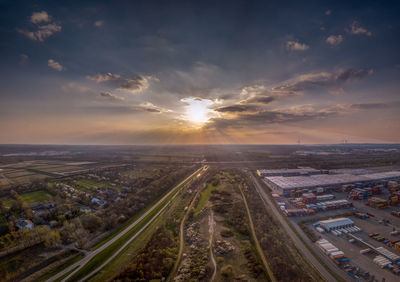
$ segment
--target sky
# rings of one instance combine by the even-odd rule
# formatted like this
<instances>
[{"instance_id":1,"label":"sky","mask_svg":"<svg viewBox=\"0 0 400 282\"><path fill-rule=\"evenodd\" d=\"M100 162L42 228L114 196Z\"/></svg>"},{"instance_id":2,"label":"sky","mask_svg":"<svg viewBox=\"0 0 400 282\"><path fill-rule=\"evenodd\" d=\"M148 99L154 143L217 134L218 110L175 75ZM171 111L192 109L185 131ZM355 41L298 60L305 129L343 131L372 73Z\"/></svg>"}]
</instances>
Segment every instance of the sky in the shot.
<instances>
[{"instance_id":1,"label":"sky","mask_svg":"<svg viewBox=\"0 0 400 282\"><path fill-rule=\"evenodd\" d=\"M396 1L153 1L2 1L0 6L0 143L8 144L302 144L363 143L400 143L400 4Z\"/></svg>"}]
</instances>

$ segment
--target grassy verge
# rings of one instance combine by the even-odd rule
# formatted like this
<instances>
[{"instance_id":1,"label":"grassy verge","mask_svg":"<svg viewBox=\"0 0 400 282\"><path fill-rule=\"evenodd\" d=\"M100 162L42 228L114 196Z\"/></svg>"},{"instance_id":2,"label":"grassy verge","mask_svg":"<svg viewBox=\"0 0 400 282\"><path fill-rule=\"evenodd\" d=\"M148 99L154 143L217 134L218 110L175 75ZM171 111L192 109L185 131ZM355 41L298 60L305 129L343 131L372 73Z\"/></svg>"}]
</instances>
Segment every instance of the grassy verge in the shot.
<instances>
[{"instance_id":1,"label":"grassy verge","mask_svg":"<svg viewBox=\"0 0 400 282\"><path fill-rule=\"evenodd\" d=\"M62 264L51 270L45 274L39 277L36 281L45 281L52 277L54 275L66 268L75 263L84 257L84 254L81 253L68 260Z\"/></svg>"},{"instance_id":2,"label":"grassy verge","mask_svg":"<svg viewBox=\"0 0 400 282\"><path fill-rule=\"evenodd\" d=\"M201 193L199 201L194 211L195 216L199 214L203 209L207 203L209 198L210 198L211 194L212 191L216 190L218 186L214 186L210 183L209 183L206 189L204 189Z\"/></svg>"},{"instance_id":3,"label":"grassy verge","mask_svg":"<svg viewBox=\"0 0 400 282\"><path fill-rule=\"evenodd\" d=\"M61 281L71 273L77 268L80 266L77 266L71 270L70 271L66 273L62 276L55 280L54 282L59 282Z\"/></svg>"}]
</instances>

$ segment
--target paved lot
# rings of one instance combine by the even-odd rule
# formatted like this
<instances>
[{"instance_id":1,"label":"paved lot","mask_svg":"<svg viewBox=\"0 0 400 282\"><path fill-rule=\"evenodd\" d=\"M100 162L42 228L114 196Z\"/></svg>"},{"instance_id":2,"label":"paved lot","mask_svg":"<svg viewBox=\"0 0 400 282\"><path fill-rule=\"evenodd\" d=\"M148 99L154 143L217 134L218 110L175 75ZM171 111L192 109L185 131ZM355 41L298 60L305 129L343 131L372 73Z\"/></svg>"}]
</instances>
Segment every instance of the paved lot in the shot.
<instances>
[{"instance_id":1,"label":"paved lot","mask_svg":"<svg viewBox=\"0 0 400 282\"><path fill-rule=\"evenodd\" d=\"M275 206L265 190L260 184L259 180L251 173L250 173L258 193L266 206L269 206L274 213L276 217L281 223L283 227L287 233L291 238L297 247L303 254L314 266L321 274L327 281L337 281L324 267L313 255L307 248L306 246L293 231L285 220L282 214L278 210ZM320 257L330 269L337 272L341 276L344 281L350 281L349 277L344 273L337 268L331 261L321 256ZM307 242L311 245L308 238L306 236L301 230L297 229L297 231L305 242ZM294 224L295 228L298 226Z\"/></svg>"},{"instance_id":2,"label":"paved lot","mask_svg":"<svg viewBox=\"0 0 400 282\"><path fill-rule=\"evenodd\" d=\"M328 216L333 218L348 212L356 211L373 214L375 216L365 220L357 218L353 216L349 217L364 231L355 234L359 237L376 247L384 247L400 256L400 253L382 243L368 237L368 233L376 232L390 240L400 239L400 236L393 236L389 233L394 230L400 230L400 218L395 217L390 214L392 210L400 211L400 207L390 207L386 209L377 210L365 205L368 200L350 200L354 206L353 208L341 209L324 212L319 212L312 216L298 217L291 217L290 220L295 226L299 228L297 223L304 220L310 220ZM387 281L400 281L400 276L395 275L390 271L386 269L382 269L371 261L377 256L373 253L366 255L360 254L360 250L367 248L359 242L351 243L344 237L338 237L330 233L326 234L321 234L315 231L311 223L307 226L318 237L324 238L328 240L346 253L350 260L351 264L357 266L374 276L380 281L384 278ZM348 193L338 193L334 192L335 199L347 199ZM387 200L389 196L389 191L384 191L384 193L376 196ZM323 254L314 244L313 249Z\"/></svg>"},{"instance_id":3,"label":"paved lot","mask_svg":"<svg viewBox=\"0 0 400 282\"><path fill-rule=\"evenodd\" d=\"M350 260L350 264L354 265L369 273L374 276L381 282L383 277L387 281L400 281L400 276L395 275L390 271L386 269L382 269L377 265L373 263L373 259L374 259L376 255L372 253L367 255L360 254L360 250L368 248L366 246L358 242L350 243L347 238L343 236L339 237L334 235L331 233L324 233L323 235L319 234L321 237L326 239L346 254ZM383 246L390 251L394 252L394 249L390 248L383 244L379 243L374 240L369 238L366 232L362 231L355 234L356 236L360 237L369 243L376 247ZM311 224L309 229L312 229ZM356 224L360 227L362 226ZM354 221L356 221L353 217Z\"/></svg>"}]
</instances>

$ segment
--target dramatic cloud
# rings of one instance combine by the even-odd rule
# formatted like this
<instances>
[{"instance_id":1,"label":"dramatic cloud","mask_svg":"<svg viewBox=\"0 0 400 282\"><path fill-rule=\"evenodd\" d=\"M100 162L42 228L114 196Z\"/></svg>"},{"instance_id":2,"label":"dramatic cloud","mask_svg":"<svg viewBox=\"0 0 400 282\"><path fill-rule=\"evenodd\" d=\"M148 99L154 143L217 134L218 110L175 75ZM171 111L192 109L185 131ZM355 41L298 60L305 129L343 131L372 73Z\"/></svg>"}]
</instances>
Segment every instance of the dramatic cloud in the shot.
<instances>
[{"instance_id":1,"label":"dramatic cloud","mask_svg":"<svg viewBox=\"0 0 400 282\"><path fill-rule=\"evenodd\" d=\"M149 102L143 102L145 103L141 103L140 106L141 108L148 112L158 113L171 112L172 112L171 110L161 107L155 105Z\"/></svg>"},{"instance_id":2,"label":"dramatic cloud","mask_svg":"<svg viewBox=\"0 0 400 282\"><path fill-rule=\"evenodd\" d=\"M152 80L158 80L158 79L151 76L139 76L141 75L130 78L123 80L117 89L118 90L123 91L127 91L133 93L137 93L142 91L148 88L149 86L149 81Z\"/></svg>"},{"instance_id":3,"label":"dramatic cloud","mask_svg":"<svg viewBox=\"0 0 400 282\"><path fill-rule=\"evenodd\" d=\"M282 84L282 85L272 88L271 93L278 95L290 95L301 94L308 90L319 88L326 88L329 92L334 94L341 93L344 91L342 87L345 83L359 80L373 73L373 70L369 70L361 69L357 70L351 69L343 69L332 73L326 72L312 73L301 75Z\"/></svg>"},{"instance_id":4,"label":"dramatic cloud","mask_svg":"<svg viewBox=\"0 0 400 282\"><path fill-rule=\"evenodd\" d=\"M330 108L325 108L317 110L310 106L300 106L286 109L274 110L258 110L239 112L235 115L224 116L211 119L206 128L212 129L241 128L256 128L265 127L271 124L300 122L303 121L321 119L340 114L343 110L339 110ZM234 110L234 107L230 108Z\"/></svg>"},{"instance_id":5,"label":"dramatic cloud","mask_svg":"<svg viewBox=\"0 0 400 282\"><path fill-rule=\"evenodd\" d=\"M223 113L234 113L243 112L254 111L256 108L257 107L253 105L243 104L234 104L236 105L226 106L215 109L215 111Z\"/></svg>"},{"instance_id":6,"label":"dramatic cloud","mask_svg":"<svg viewBox=\"0 0 400 282\"><path fill-rule=\"evenodd\" d=\"M367 103L363 103L349 105L351 109L362 110L372 110L379 109L398 108L400 105L400 101L394 101L390 102L383 102Z\"/></svg>"},{"instance_id":7,"label":"dramatic cloud","mask_svg":"<svg viewBox=\"0 0 400 282\"><path fill-rule=\"evenodd\" d=\"M29 31L18 29L16 30L20 33L33 40L42 42L47 38L54 34L56 32L62 31L61 30L61 26L53 23L51 24L40 26L39 25L38 30L34 31Z\"/></svg>"},{"instance_id":8,"label":"dramatic cloud","mask_svg":"<svg viewBox=\"0 0 400 282\"><path fill-rule=\"evenodd\" d=\"M53 60L54 59L49 59L48 62L48 66L58 71L60 71L64 70L64 68L60 63Z\"/></svg>"},{"instance_id":9,"label":"dramatic cloud","mask_svg":"<svg viewBox=\"0 0 400 282\"><path fill-rule=\"evenodd\" d=\"M309 49L309 46L305 44L297 42L298 41L288 41L287 40L286 45L287 50L296 51L305 51Z\"/></svg>"},{"instance_id":10,"label":"dramatic cloud","mask_svg":"<svg viewBox=\"0 0 400 282\"><path fill-rule=\"evenodd\" d=\"M117 115L148 113L160 114L163 113L172 112L171 110L161 107L159 107L149 102L145 102L138 105L123 105L119 104L109 105L100 105L86 107L82 108L85 112L96 113L108 114Z\"/></svg>"},{"instance_id":11,"label":"dramatic cloud","mask_svg":"<svg viewBox=\"0 0 400 282\"><path fill-rule=\"evenodd\" d=\"M356 21L355 21L351 24L350 29L347 30L348 32L354 35L365 35L370 36L373 34L365 28L360 26L360 24Z\"/></svg>"},{"instance_id":12,"label":"dramatic cloud","mask_svg":"<svg viewBox=\"0 0 400 282\"><path fill-rule=\"evenodd\" d=\"M56 22L51 22L51 18L48 14L47 12L43 11L41 12L36 12L31 15L30 21L34 24L36 25L36 30L32 31L20 29L17 29L18 32L24 35L32 40L37 41L43 42L44 40L52 35L57 32L61 32L61 26L55 23Z\"/></svg>"},{"instance_id":13,"label":"dramatic cloud","mask_svg":"<svg viewBox=\"0 0 400 282\"><path fill-rule=\"evenodd\" d=\"M94 25L95 27L99 27L103 26L104 22L100 20L96 21L95 20Z\"/></svg>"},{"instance_id":14,"label":"dramatic cloud","mask_svg":"<svg viewBox=\"0 0 400 282\"><path fill-rule=\"evenodd\" d=\"M111 101L123 101L124 99L125 98L111 93L109 92L102 92L98 95L100 95L100 97Z\"/></svg>"},{"instance_id":15,"label":"dramatic cloud","mask_svg":"<svg viewBox=\"0 0 400 282\"><path fill-rule=\"evenodd\" d=\"M39 12L34 12L31 16L31 22L35 24L37 24L43 22L49 22L50 20L50 18L47 12L46 11L43 11Z\"/></svg>"},{"instance_id":16,"label":"dramatic cloud","mask_svg":"<svg viewBox=\"0 0 400 282\"><path fill-rule=\"evenodd\" d=\"M277 98L275 98L271 96L256 95L246 100L246 103L251 103L264 104L268 104L274 101Z\"/></svg>"},{"instance_id":17,"label":"dramatic cloud","mask_svg":"<svg viewBox=\"0 0 400 282\"><path fill-rule=\"evenodd\" d=\"M326 40L327 43L333 45L338 45L342 42L343 42L344 39L342 35L330 35Z\"/></svg>"},{"instance_id":18,"label":"dramatic cloud","mask_svg":"<svg viewBox=\"0 0 400 282\"><path fill-rule=\"evenodd\" d=\"M119 80L121 76L118 74L107 73L103 74L97 74L92 76L88 76L86 77L87 79L95 81L99 83L101 82L110 81L114 81Z\"/></svg>"},{"instance_id":19,"label":"dramatic cloud","mask_svg":"<svg viewBox=\"0 0 400 282\"><path fill-rule=\"evenodd\" d=\"M247 86L241 89L241 95L250 95L259 94L265 91L265 89L266 89L264 85L255 85L251 86Z\"/></svg>"}]
</instances>

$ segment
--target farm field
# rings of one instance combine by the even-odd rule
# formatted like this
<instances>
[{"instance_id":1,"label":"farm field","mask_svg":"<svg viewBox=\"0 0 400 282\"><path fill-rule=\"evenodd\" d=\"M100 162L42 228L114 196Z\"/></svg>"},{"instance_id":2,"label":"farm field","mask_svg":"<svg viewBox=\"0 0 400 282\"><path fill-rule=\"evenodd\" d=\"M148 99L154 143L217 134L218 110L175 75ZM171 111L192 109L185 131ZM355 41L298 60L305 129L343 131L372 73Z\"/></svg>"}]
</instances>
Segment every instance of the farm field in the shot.
<instances>
[{"instance_id":1,"label":"farm field","mask_svg":"<svg viewBox=\"0 0 400 282\"><path fill-rule=\"evenodd\" d=\"M5 187L10 184L21 185L37 180L42 180L49 177L56 177L60 176L64 173L69 172L80 170L87 168L85 165L93 164L90 162L68 162L48 161L39 160L35 161L26 161L5 165L1 171L4 178L0 178L0 187Z\"/></svg>"},{"instance_id":2,"label":"farm field","mask_svg":"<svg viewBox=\"0 0 400 282\"><path fill-rule=\"evenodd\" d=\"M28 204L36 202L44 202L52 199L52 196L46 192L44 191L35 191L33 192L25 193L20 195L23 201ZM10 198L8 198L4 200L4 205L7 207L11 206L14 200Z\"/></svg>"}]
</instances>

